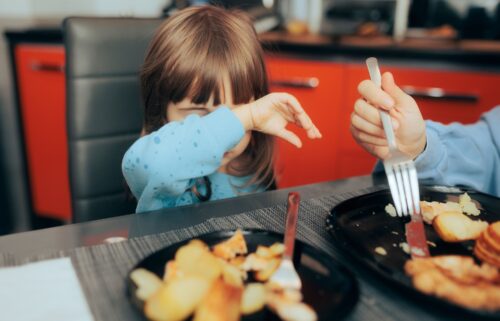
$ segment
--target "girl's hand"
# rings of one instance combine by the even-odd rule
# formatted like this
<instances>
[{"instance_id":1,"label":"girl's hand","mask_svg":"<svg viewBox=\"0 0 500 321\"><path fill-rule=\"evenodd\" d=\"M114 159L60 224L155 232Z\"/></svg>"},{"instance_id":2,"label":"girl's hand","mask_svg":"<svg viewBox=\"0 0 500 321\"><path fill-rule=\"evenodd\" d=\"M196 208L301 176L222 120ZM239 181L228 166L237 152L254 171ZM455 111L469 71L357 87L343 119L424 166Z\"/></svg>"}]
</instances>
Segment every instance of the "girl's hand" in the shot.
<instances>
[{"instance_id":1,"label":"girl's hand","mask_svg":"<svg viewBox=\"0 0 500 321\"><path fill-rule=\"evenodd\" d=\"M298 136L285 128L289 123L293 123L305 130L309 139L322 138L321 134L295 97L287 93L271 93L251 103L239 106L232 110L242 122L246 130L255 130L282 138L299 148L303 145Z\"/></svg>"},{"instance_id":2,"label":"girl's hand","mask_svg":"<svg viewBox=\"0 0 500 321\"><path fill-rule=\"evenodd\" d=\"M415 158L424 150L426 143L425 123L418 107L414 99L408 95L395 84L394 79L391 73L385 72L382 77L382 89L378 88L371 80L363 80L358 86L358 90L362 97L355 102L354 110L351 116L351 125L350 129L354 138L362 147L373 155L381 159L387 158L389 152L388 145L382 125L379 113L378 108L382 108L389 112L392 119L394 129L398 148L409 155L410 157Z\"/></svg>"}]
</instances>

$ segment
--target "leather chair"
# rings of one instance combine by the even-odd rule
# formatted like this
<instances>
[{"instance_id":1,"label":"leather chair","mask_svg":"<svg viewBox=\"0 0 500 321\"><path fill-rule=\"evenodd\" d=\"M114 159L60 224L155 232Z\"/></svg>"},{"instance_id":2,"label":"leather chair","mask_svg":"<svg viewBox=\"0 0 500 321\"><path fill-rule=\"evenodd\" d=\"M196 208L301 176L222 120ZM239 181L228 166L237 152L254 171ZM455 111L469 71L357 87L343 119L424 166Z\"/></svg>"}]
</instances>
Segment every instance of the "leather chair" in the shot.
<instances>
[{"instance_id":1,"label":"leather chair","mask_svg":"<svg viewBox=\"0 0 500 321\"><path fill-rule=\"evenodd\" d=\"M88 18L72 17L65 19L63 24L66 59L66 77L67 127L69 150L69 173L73 218L73 222L80 222L133 213L136 205L131 196L127 197L127 189L121 170L121 160L126 150L139 136L142 125L142 106L140 97L139 70L144 58L147 47L162 19L110 18Z\"/></svg>"}]
</instances>

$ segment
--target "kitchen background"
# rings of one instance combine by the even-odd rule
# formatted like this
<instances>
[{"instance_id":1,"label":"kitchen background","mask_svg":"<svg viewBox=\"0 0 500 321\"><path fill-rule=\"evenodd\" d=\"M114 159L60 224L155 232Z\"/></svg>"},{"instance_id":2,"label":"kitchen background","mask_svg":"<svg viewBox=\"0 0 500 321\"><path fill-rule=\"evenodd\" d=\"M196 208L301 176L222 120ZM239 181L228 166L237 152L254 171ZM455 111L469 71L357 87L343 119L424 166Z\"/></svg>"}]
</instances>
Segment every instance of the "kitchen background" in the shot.
<instances>
[{"instance_id":1,"label":"kitchen background","mask_svg":"<svg viewBox=\"0 0 500 321\"><path fill-rule=\"evenodd\" d=\"M338 0L234 1L215 1L230 6L241 6L255 18L257 30L263 33L263 41L273 48L279 47L282 52L291 51L309 56L315 50L342 53L342 59L349 62L351 58L370 54L372 48L387 48L380 51L398 63L399 56L410 56L414 53L421 54L424 60L415 62L415 66L444 66L450 64L459 69L479 71L495 75L493 86L498 87L500 25L500 5L498 0ZM65 16L116 16L157 17L166 15L170 11L187 5L188 1L149 0L145 1L123 0L0 0L0 103L0 234L27 230L60 222L40 220L34 209L27 160L26 144L23 140L23 125L16 94L17 86L14 82L12 60L9 43L17 34L26 30L57 30ZM269 63L271 71L279 76L281 60L271 57ZM448 56L453 57L462 53L455 64L445 61ZM311 64L306 70L324 70L321 65ZM362 172L353 170L353 174L367 174L370 170L365 165ZM494 94L492 101L500 102L499 94ZM290 180L290 184L311 182L306 179L302 182ZM331 87L342 80L332 78ZM313 59L323 61L327 59L324 55ZM349 109L353 105L347 103L340 108ZM11 32L12 39L4 35L6 31ZM440 48L447 53L440 57ZM284 61L292 64L292 69L296 67L293 61ZM490 60L497 63L488 66ZM348 95L341 91L338 95Z\"/></svg>"}]
</instances>

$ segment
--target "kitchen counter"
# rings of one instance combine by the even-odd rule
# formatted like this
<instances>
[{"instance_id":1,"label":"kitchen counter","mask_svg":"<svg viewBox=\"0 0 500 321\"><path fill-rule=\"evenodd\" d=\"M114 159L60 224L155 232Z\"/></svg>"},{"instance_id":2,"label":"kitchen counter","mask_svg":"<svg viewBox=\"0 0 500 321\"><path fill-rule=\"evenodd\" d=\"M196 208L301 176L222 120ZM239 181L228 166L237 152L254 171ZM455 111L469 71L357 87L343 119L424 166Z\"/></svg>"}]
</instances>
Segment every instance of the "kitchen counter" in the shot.
<instances>
[{"instance_id":1,"label":"kitchen counter","mask_svg":"<svg viewBox=\"0 0 500 321\"><path fill-rule=\"evenodd\" d=\"M291 35L284 32L270 32L259 35L263 45L267 51L294 55L309 56L314 59L325 60L358 61L370 56L384 57L394 62L413 62L417 65L422 64L438 64L453 65L457 67L471 67L483 70L500 71L500 41L488 40L463 40L420 38L408 38L399 43L394 42L391 37L384 36L366 37L349 36L337 37L331 37L319 35Z\"/></svg>"}]
</instances>

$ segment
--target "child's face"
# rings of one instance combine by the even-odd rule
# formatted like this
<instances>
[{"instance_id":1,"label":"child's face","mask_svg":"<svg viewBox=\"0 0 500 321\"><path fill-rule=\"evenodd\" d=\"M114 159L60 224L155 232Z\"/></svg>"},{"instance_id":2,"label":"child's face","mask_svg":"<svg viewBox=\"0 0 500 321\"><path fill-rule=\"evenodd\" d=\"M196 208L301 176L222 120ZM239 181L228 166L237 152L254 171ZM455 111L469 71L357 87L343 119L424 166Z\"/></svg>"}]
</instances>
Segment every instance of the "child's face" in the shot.
<instances>
[{"instance_id":1,"label":"child's face","mask_svg":"<svg viewBox=\"0 0 500 321\"><path fill-rule=\"evenodd\" d=\"M220 106L214 106L213 101L213 95L206 104L194 104L189 97L177 103L169 103L167 107L167 121L180 121L192 114L196 114L200 116L204 116L218 108ZM250 142L251 136L251 131L247 131L241 141L232 149L225 153L221 163L221 170L224 171L228 163L242 154ZM224 88L226 88L221 96L222 102L221 104L230 108L234 108L232 96L229 81L224 81Z\"/></svg>"}]
</instances>

